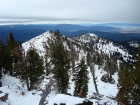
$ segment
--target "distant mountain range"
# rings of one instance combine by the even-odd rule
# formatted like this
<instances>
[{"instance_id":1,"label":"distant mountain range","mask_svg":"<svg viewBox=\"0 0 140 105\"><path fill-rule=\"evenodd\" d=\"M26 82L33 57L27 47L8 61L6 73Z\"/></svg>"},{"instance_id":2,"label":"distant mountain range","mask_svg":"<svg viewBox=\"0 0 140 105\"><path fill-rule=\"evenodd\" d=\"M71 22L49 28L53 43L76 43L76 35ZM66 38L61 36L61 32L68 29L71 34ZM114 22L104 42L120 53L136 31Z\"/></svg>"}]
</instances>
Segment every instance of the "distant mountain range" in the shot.
<instances>
[{"instance_id":1,"label":"distant mountain range","mask_svg":"<svg viewBox=\"0 0 140 105\"><path fill-rule=\"evenodd\" d=\"M138 24L125 24L109 23L105 23L103 24L98 24L90 26L79 25L73 24L39 24L31 25L33 24L25 25L4 25L0 26L0 39L3 41L7 40L6 39L6 37L10 32L13 33L15 38L20 41L23 42L27 41L34 37L35 37L40 34L48 30L56 31L55 30L59 29L60 33L69 37L77 36L82 35L88 33L93 33L99 36L112 40L117 42L121 42L135 40L140 40L140 25Z\"/></svg>"}]
</instances>

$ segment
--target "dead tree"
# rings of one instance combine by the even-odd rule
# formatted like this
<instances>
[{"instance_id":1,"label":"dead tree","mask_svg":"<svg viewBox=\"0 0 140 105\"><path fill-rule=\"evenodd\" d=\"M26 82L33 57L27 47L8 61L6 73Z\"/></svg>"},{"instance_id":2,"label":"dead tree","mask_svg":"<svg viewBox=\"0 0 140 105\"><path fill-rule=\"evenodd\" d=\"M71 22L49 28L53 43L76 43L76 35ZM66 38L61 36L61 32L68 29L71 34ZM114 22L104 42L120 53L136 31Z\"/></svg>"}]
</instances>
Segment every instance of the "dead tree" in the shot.
<instances>
[{"instance_id":1,"label":"dead tree","mask_svg":"<svg viewBox=\"0 0 140 105\"><path fill-rule=\"evenodd\" d=\"M52 80L52 77L49 82L46 86L45 90L43 90L43 93L39 103L39 105L46 105L44 103L46 98L51 91L51 88L55 82L55 80Z\"/></svg>"},{"instance_id":2,"label":"dead tree","mask_svg":"<svg viewBox=\"0 0 140 105\"><path fill-rule=\"evenodd\" d=\"M97 95L99 95L99 91L98 90L96 81L95 72L94 68L92 64L90 64L90 70L93 77L94 84Z\"/></svg>"},{"instance_id":3,"label":"dead tree","mask_svg":"<svg viewBox=\"0 0 140 105\"><path fill-rule=\"evenodd\" d=\"M97 95L99 95L99 92L97 86L95 74L95 71L93 63L93 58L91 54L90 52L90 54L89 57L90 55L89 61L90 65L89 63L91 73L93 77L94 84Z\"/></svg>"}]
</instances>

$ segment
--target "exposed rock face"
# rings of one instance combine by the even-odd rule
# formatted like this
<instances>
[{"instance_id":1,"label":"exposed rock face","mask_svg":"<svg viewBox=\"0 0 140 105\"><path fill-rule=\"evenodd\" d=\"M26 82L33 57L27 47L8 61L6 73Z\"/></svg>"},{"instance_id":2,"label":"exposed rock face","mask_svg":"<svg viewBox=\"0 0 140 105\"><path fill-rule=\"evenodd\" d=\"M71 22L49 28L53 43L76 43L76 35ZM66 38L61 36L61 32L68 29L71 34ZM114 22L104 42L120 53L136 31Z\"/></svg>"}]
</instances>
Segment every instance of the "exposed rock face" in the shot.
<instances>
[{"instance_id":1,"label":"exposed rock face","mask_svg":"<svg viewBox=\"0 0 140 105\"><path fill-rule=\"evenodd\" d=\"M7 99L8 101L8 93L6 93L6 94L0 97L0 101L5 102L6 102ZM0 95L2 94L4 93L0 93Z\"/></svg>"}]
</instances>

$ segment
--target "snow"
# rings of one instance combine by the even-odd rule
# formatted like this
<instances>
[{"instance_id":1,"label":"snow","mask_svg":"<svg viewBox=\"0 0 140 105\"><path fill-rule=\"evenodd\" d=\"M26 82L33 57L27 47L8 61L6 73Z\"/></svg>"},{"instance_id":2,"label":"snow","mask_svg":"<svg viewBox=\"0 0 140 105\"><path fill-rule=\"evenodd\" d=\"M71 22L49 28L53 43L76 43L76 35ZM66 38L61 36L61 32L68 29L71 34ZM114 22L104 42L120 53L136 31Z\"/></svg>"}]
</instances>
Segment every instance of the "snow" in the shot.
<instances>
[{"instance_id":1,"label":"snow","mask_svg":"<svg viewBox=\"0 0 140 105\"><path fill-rule=\"evenodd\" d=\"M6 94L4 93L2 93L1 92L0 97L2 97Z\"/></svg>"},{"instance_id":2,"label":"snow","mask_svg":"<svg viewBox=\"0 0 140 105\"><path fill-rule=\"evenodd\" d=\"M53 34L48 31L47 31L42 34L34 38L33 38L30 40L22 44L22 45L25 50L26 53L27 51L31 46L35 48L37 48L37 52L41 55L39 56L44 56L45 52L44 46L43 48L44 43L46 43L48 39L51 35L51 34Z\"/></svg>"},{"instance_id":3,"label":"snow","mask_svg":"<svg viewBox=\"0 0 140 105\"><path fill-rule=\"evenodd\" d=\"M108 55L115 53L113 52L117 52L120 53L125 61L128 61L126 60L130 58L133 56L129 54L127 50L128 49L126 49L121 46L114 45L114 43L110 41L107 42L107 40L103 38L98 37L98 36L93 33L90 33L83 35L76 37L75 37L71 39L69 38L68 38L71 42L72 40L73 39L75 39L79 41L85 43L89 43L91 40L97 43L93 45L93 49L95 46L96 45L98 49L98 52L102 52L101 51L106 54L110 54ZM38 49L37 50L37 52L41 55L39 56L44 56L45 52L45 50L43 46L44 46L44 42L46 44L47 41L49 37L53 35L53 33L51 33L48 31L47 31L42 34L22 44L22 45L25 50L26 53L27 51L31 46ZM79 56L85 56L82 54L86 54L81 52L80 53L81 55ZM99 40L99 42L98 43L95 41ZM66 43L63 44L66 45Z\"/></svg>"},{"instance_id":4,"label":"snow","mask_svg":"<svg viewBox=\"0 0 140 105\"><path fill-rule=\"evenodd\" d=\"M23 105L29 105L29 103L36 103L33 101L37 100L39 101L40 99L37 94L36 96L35 94L34 98L31 93L35 91L29 92L27 91L26 87L22 87L22 86L21 82L17 78L6 75L5 76L2 80L1 80L3 84L3 87L0 88L0 90L4 92L9 94L8 97L9 101L8 99L7 104L10 103L10 105L20 105L18 104ZM21 92L24 92L25 94L26 95L22 95ZM37 105L39 104L35 104L33 105Z\"/></svg>"},{"instance_id":5,"label":"snow","mask_svg":"<svg viewBox=\"0 0 140 105\"><path fill-rule=\"evenodd\" d=\"M127 61L127 59L129 59L133 56L131 55L130 55L126 48L122 47L123 46L116 45L112 42L106 39L99 37L93 33L90 33L76 37L72 38L74 39L84 43L90 43L92 40L94 43L94 44L92 43L94 50L99 51L97 52L101 53L101 51L104 53L109 55L115 53L115 52L120 53L125 61ZM132 44L134 45L138 46L136 44ZM97 50L96 50L96 46L97 46ZM130 44L131 46L131 43Z\"/></svg>"},{"instance_id":6,"label":"snow","mask_svg":"<svg viewBox=\"0 0 140 105\"><path fill-rule=\"evenodd\" d=\"M23 87L19 79L6 75L5 76L1 81L2 81L3 85L4 86L0 88L0 91L2 91L9 94L8 98L9 98L6 104L2 102L0 102L0 105L8 105L9 102L10 104L11 105L38 105L41 97L40 94L43 92L37 90L27 91L26 85ZM109 101L113 103L113 105L117 105L117 103L116 103L110 99L105 96L113 97L111 96L116 96L118 90L117 89L117 83L115 84L111 84L102 82L100 79L101 77L105 72L102 71L102 69L98 69L98 66L96 66L95 75L96 73L97 78L97 82L99 93L103 95L102 100L98 102L101 103ZM70 96L62 94L57 94L56 91L52 91L46 99L48 102L48 104L46 105L53 105L55 103L59 104L62 103L66 103L66 105L74 105L78 103L82 103L85 99L86 98L80 98L72 96ZM96 92L94 86L92 76L90 72L89 75L90 79L88 85L89 89L88 93L87 98L88 99ZM68 92L69 93L73 95L74 89L74 84L70 79L70 88ZM89 99L95 104L93 105L97 105L96 102L98 100L93 99ZM117 80L117 73L113 75L114 79ZM41 85L42 88L46 88L44 87L46 83L46 82ZM24 92L25 94L26 95L22 95L21 92ZM32 93L35 93L35 95L32 95ZM43 81L47 81L49 80L45 80ZM89 69L88 70L89 72Z\"/></svg>"},{"instance_id":7,"label":"snow","mask_svg":"<svg viewBox=\"0 0 140 105\"><path fill-rule=\"evenodd\" d=\"M57 94L54 99L49 102L49 105L53 105L55 101L57 104L64 103L66 103L66 105L74 105L78 103L81 103L85 100L82 98L80 98L67 95L61 94Z\"/></svg>"},{"instance_id":8,"label":"snow","mask_svg":"<svg viewBox=\"0 0 140 105\"><path fill-rule=\"evenodd\" d=\"M132 42L128 42L130 46L137 48L139 47L139 45L137 41L130 41Z\"/></svg>"},{"instance_id":9,"label":"snow","mask_svg":"<svg viewBox=\"0 0 140 105\"><path fill-rule=\"evenodd\" d=\"M115 78L116 83L114 84L105 83L100 80L103 74L106 74L106 72L101 69L98 69L98 67L96 64L95 69L95 75L97 78L97 87L98 85L99 94L101 94L107 96L116 96L117 92L118 92L117 85L117 77L118 77L116 72L113 76L114 80ZM94 87L92 75L90 72L89 75L90 78L88 86L90 91L88 92L88 96L92 95L93 92L96 92Z\"/></svg>"},{"instance_id":10,"label":"snow","mask_svg":"<svg viewBox=\"0 0 140 105\"><path fill-rule=\"evenodd\" d=\"M0 91L2 91L9 94L8 99L6 103L2 102L0 102L0 105L38 105L41 98L42 91L37 90L27 91L27 88L25 83L23 87L23 85L18 78L12 77L7 74L6 76L1 79L3 86L4 87L0 87ZM108 98L109 97L115 97L118 91L117 87L117 83L118 75L116 72L112 77L115 79L116 83L114 84L105 83L101 81L102 74L103 75L107 73L101 68L99 70L98 65L95 65L95 75L97 78L97 85L99 92L102 96L100 101L96 99L90 99L96 92L94 86L92 74L91 75L90 70L88 67L89 75L88 73L90 80L89 78L88 89L87 99L88 99L93 102L94 105L97 105L97 100L99 103L110 102L112 103L112 105L116 105L118 104L114 101ZM46 105L52 105L55 103L59 104L62 103L66 103L66 105L74 105L78 103L82 103L85 99L86 98L80 98L72 96L61 94L59 94L54 90L53 89L46 99L48 102L48 104ZM25 52L32 46L36 48L40 56L44 56L45 52L45 50L43 46L43 44L47 42L48 38L53 34L48 31L44 33L24 43L23 42L23 47L25 50ZM110 44L104 45L98 50L103 50L104 52L109 53L109 51L117 51L125 55L130 56L124 52L126 51L114 46L113 43L108 43ZM70 81L69 79L70 85L68 91L71 95L73 95L74 89L74 84L72 80L73 76L74 75L70 75ZM49 80L45 78L42 82L40 86L43 90L45 88L45 84L47 84ZM82 50L79 51L80 59L86 55L86 53ZM92 33L88 34L94 41L97 37L95 34L90 34ZM90 38L88 38L84 41L84 35L80 40L86 42L90 42ZM74 45L75 49L80 50L75 46ZM23 91L25 94L24 96L22 93ZM98 46L101 46L99 43ZM31 93L35 93L34 95ZM78 60L77 63L79 62Z\"/></svg>"}]
</instances>

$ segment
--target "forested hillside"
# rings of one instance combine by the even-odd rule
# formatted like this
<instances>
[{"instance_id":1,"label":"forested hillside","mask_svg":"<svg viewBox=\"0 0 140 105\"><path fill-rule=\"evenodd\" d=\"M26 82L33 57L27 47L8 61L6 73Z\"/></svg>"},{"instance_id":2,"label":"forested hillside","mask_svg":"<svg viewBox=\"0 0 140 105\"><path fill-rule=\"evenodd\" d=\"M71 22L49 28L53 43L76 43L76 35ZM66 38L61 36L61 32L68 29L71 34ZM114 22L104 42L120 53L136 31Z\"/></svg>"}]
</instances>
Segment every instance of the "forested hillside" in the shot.
<instances>
[{"instance_id":1,"label":"forested hillside","mask_svg":"<svg viewBox=\"0 0 140 105\"><path fill-rule=\"evenodd\" d=\"M63 36L58 30L54 32L48 31L22 44L14 39L14 34L10 33L6 40L6 44L0 43L0 70L1 82L2 86L0 90L3 93L8 93L8 100L5 102L0 101L1 105L5 105L9 104L14 105L29 105L28 101L33 103L35 105L46 105L43 103L47 103L49 105L64 103L67 105L73 105L77 104L86 102L90 105L106 104L109 105L117 105L117 103L129 105L140 104L139 95L140 84L139 83L140 76L139 69L139 54L131 53L123 46L100 37L92 33L85 34L77 37L67 38L69 37ZM0 93L0 100L4 95ZM11 97L15 97L16 101ZM73 98L73 102L69 101ZM130 83L126 82L130 80ZM22 97L23 101L20 101ZM129 93L130 89L132 91ZM85 101L83 100L88 99Z\"/></svg>"}]
</instances>

